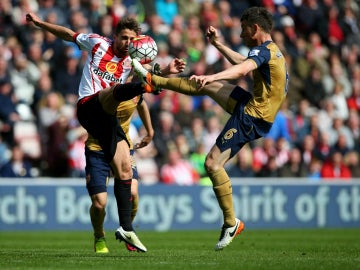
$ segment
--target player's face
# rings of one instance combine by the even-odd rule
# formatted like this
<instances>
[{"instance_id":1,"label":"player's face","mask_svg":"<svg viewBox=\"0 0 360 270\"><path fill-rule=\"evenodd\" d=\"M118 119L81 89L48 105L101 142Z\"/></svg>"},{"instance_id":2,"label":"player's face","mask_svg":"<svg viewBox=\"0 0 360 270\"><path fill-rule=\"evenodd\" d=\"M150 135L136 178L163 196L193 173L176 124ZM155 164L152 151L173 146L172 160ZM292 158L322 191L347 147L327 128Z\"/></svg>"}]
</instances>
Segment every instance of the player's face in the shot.
<instances>
[{"instance_id":1,"label":"player's face","mask_svg":"<svg viewBox=\"0 0 360 270\"><path fill-rule=\"evenodd\" d=\"M130 43L137 35L135 31L129 29L125 29L114 35L114 48L115 54L119 57L123 57L127 55L128 53L128 47Z\"/></svg>"},{"instance_id":2,"label":"player's face","mask_svg":"<svg viewBox=\"0 0 360 270\"><path fill-rule=\"evenodd\" d=\"M240 37L243 39L246 46L250 48L255 46L257 45L255 37L256 29L254 26L255 25L248 25L246 21L242 21L244 22L241 22L242 30Z\"/></svg>"}]
</instances>

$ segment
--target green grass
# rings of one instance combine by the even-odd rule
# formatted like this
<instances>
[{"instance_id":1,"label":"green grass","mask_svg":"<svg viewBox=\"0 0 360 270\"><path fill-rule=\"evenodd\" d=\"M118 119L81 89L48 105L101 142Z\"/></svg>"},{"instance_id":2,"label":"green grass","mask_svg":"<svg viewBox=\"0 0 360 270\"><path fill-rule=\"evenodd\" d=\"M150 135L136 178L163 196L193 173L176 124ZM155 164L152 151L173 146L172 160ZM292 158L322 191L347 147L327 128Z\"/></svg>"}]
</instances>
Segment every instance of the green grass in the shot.
<instances>
[{"instance_id":1,"label":"green grass","mask_svg":"<svg viewBox=\"0 0 360 270\"><path fill-rule=\"evenodd\" d=\"M148 253L130 253L124 248L124 244L119 244L114 238L112 232L108 232L107 239L110 254L96 255L92 249L92 232L0 232L0 269L92 269L145 270L149 269L168 270L180 269L209 270L215 269L228 270L274 269L278 270L287 269L295 270L300 269L332 269L353 270L360 269L360 229L310 229L308 230L247 230L234 240L232 244L222 251L215 252L213 248L219 232L211 231L154 232L144 231L138 231L139 236L148 249Z\"/></svg>"}]
</instances>

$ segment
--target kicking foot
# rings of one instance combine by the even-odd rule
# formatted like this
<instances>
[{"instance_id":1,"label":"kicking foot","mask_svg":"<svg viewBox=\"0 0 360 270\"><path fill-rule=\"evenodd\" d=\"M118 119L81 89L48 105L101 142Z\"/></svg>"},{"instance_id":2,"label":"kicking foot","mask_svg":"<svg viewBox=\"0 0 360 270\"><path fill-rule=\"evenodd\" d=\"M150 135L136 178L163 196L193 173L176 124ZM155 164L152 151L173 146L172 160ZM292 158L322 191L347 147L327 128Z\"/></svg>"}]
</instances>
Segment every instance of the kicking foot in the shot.
<instances>
[{"instance_id":1,"label":"kicking foot","mask_svg":"<svg viewBox=\"0 0 360 270\"><path fill-rule=\"evenodd\" d=\"M140 63L138 60L134 59L132 59L132 65L137 76L141 81L143 85L145 92L150 93L151 93L154 91L155 87L152 85L151 80L151 73L146 70Z\"/></svg>"}]
</instances>

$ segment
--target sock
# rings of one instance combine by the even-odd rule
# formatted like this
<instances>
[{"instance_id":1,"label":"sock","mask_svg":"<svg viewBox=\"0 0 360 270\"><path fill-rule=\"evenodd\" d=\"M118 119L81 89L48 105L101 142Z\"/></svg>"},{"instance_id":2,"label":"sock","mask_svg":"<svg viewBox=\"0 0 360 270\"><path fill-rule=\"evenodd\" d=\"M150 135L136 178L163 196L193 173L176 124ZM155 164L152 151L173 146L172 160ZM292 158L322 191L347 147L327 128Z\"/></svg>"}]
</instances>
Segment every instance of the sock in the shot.
<instances>
[{"instance_id":1,"label":"sock","mask_svg":"<svg viewBox=\"0 0 360 270\"><path fill-rule=\"evenodd\" d=\"M125 84L117 84L114 86L113 87L113 97L118 101L124 101L129 100L135 97L144 93L144 89L142 85L142 83L127 83Z\"/></svg>"},{"instance_id":2,"label":"sock","mask_svg":"<svg viewBox=\"0 0 360 270\"><path fill-rule=\"evenodd\" d=\"M103 225L106 213L104 209L104 211L100 211L92 206L91 206L89 211L92 225L93 227L94 233L94 237L97 238L101 238L105 236L105 231L104 233Z\"/></svg>"},{"instance_id":3,"label":"sock","mask_svg":"<svg viewBox=\"0 0 360 270\"><path fill-rule=\"evenodd\" d=\"M213 184L213 188L220 207L222 209L224 218L224 227L231 227L235 225L235 216L232 198L232 188L230 179L226 172L224 168L216 171L208 174Z\"/></svg>"},{"instance_id":4,"label":"sock","mask_svg":"<svg viewBox=\"0 0 360 270\"><path fill-rule=\"evenodd\" d=\"M126 180L122 180L114 178L114 192L117 203L118 213L120 226L126 231L133 231L131 216L131 183L132 179Z\"/></svg>"},{"instance_id":5,"label":"sock","mask_svg":"<svg viewBox=\"0 0 360 270\"><path fill-rule=\"evenodd\" d=\"M137 213L138 208L139 196L137 195L133 196L132 197L132 205L131 218L132 222L134 220Z\"/></svg>"},{"instance_id":6,"label":"sock","mask_svg":"<svg viewBox=\"0 0 360 270\"><path fill-rule=\"evenodd\" d=\"M154 85L158 87L171 90L175 90L180 93L193 96L200 95L197 84L194 80L190 80L187 78L166 78L155 75L152 75L151 80Z\"/></svg>"}]
</instances>

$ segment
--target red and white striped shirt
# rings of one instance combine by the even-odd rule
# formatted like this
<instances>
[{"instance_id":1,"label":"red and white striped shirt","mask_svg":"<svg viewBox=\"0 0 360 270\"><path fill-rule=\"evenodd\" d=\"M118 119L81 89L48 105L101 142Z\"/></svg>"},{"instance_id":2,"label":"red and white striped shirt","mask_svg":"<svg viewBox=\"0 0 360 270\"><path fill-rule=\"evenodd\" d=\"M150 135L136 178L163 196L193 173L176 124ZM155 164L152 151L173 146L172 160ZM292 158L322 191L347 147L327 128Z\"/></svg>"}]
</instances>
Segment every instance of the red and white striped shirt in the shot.
<instances>
[{"instance_id":1,"label":"red and white striped shirt","mask_svg":"<svg viewBox=\"0 0 360 270\"><path fill-rule=\"evenodd\" d=\"M113 42L111 39L95 34L88 34L78 33L74 35L74 40L81 50L87 51L88 53L79 87L79 100L86 96L91 95L116 83L122 84L126 82L132 70L131 59L129 56L123 58L119 58L116 56L112 46Z\"/></svg>"}]
</instances>

